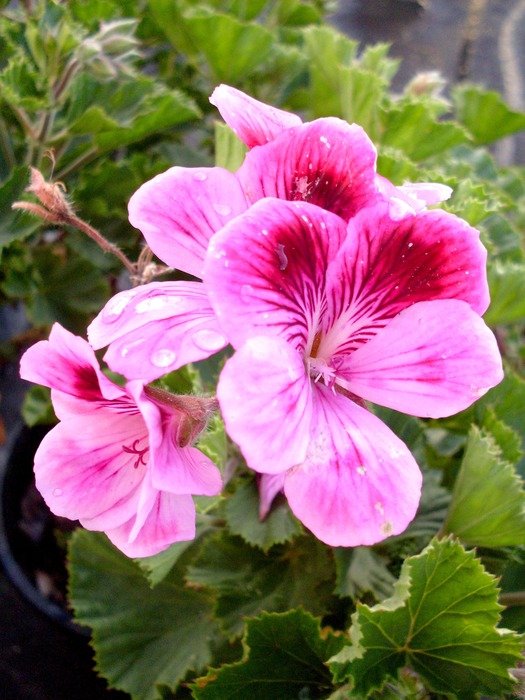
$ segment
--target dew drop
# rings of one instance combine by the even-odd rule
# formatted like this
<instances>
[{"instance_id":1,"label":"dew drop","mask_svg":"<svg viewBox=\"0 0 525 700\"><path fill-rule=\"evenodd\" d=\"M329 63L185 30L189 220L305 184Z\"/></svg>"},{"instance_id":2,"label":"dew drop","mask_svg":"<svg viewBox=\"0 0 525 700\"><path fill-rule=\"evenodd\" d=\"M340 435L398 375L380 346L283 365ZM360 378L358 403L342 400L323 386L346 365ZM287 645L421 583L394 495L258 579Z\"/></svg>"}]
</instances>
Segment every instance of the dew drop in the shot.
<instances>
[{"instance_id":1,"label":"dew drop","mask_svg":"<svg viewBox=\"0 0 525 700\"><path fill-rule=\"evenodd\" d=\"M225 217L231 215L232 211L231 207L229 205L225 204L215 203L217 204L213 204L213 209L221 216Z\"/></svg>"},{"instance_id":2,"label":"dew drop","mask_svg":"<svg viewBox=\"0 0 525 700\"><path fill-rule=\"evenodd\" d=\"M206 174L203 172L197 172L195 173L194 174L194 179L198 181L203 182L207 180L207 174Z\"/></svg>"},{"instance_id":3,"label":"dew drop","mask_svg":"<svg viewBox=\"0 0 525 700\"><path fill-rule=\"evenodd\" d=\"M166 306L174 299L164 295L159 296L155 296L144 299L137 304L135 308L135 312L139 314L146 313L152 311L157 310Z\"/></svg>"},{"instance_id":4,"label":"dew drop","mask_svg":"<svg viewBox=\"0 0 525 700\"><path fill-rule=\"evenodd\" d=\"M414 243L413 242L409 242L408 244L408 248L409 248L413 247Z\"/></svg>"},{"instance_id":5,"label":"dew drop","mask_svg":"<svg viewBox=\"0 0 525 700\"><path fill-rule=\"evenodd\" d=\"M470 273L471 272L467 270L463 273L468 276Z\"/></svg>"},{"instance_id":6,"label":"dew drop","mask_svg":"<svg viewBox=\"0 0 525 700\"><path fill-rule=\"evenodd\" d=\"M384 513L384 507L382 503L378 501L379 502L376 502L374 506L375 510L381 514L382 516Z\"/></svg>"},{"instance_id":7,"label":"dew drop","mask_svg":"<svg viewBox=\"0 0 525 700\"><path fill-rule=\"evenodd\" d=\"M192 339L195 345L201 349L207 351L218 351L226 344L226 340L223 335L213 330L206 329L202 329L193 334Z\"/></svg>"},{"instance_id":8,"label":"dew drop","mask_svg":"<svg viewBox=\"0 0 525 700\"><path fill-rule=\"evenodd\" d=\"M176 357L176 353L170 349L164 348L158 350L154 352L150 359L153 365L160 368L168 367L170 365L175 361Z\"/></svg>"},{"instance_id":9,"label":"dew drop","mask_svg":"<svg viewBox=\"0 0 525 700\"><path fill-rule=\"evenodd\" d=\"M60 488L55 488L53 491L53 496L55 497L59 497L63 495L63 490Z\"/></svg>"},{"instance_id":10,"label":"dew drop","mask_svg":"<svg viewBox=\"0 0 525 700\"><path fill-rule=\"evenodd\" d=\"M261 232L262 235L267 236L268 236L269 231L267 230L269 229L262 229Z\"/></svg>"},{"instance_id":11,"label":"dew drop","mask_svg":"<svg viewBox=\"0 0 525 700\"><path fill-rule=\"evenodd\" d=\"M145 342L145 338L139 338L125 345L124 345L120 351L120 353L121 357L125 357L136 347L140 345Z\"/></svg>"},{"instance_id":12,"label":"dew drop","mask_svg":"<svg viewBox=\"0 0 525 700\"><path fill-rule=\"evenodd\" d=\"M366 467L364 465L360 465L362 466L357 467L357 473L362 476L366 475L367 471Z\"/></svg>"},{"instance_id":13,"label":"dew drop","mask_svg":"<svg viewBox=\"0 0 525 700\"><path fill-rule=\"evenodd\" d=\"M323 143L329 150L331 147L331 145L327 137L323 135L319 137L319 139L321 143Z\"/></svg>"},{"instance_id":14,"label":"dew drop","mask_svg":"<svg viewBox=\"0 0 525 700\"><path fill-rule=\"evenodd\" d=\"M122 313L128 304L130 300L130 296L127 294L119 294L111 299L106 305L104 309L102 314L105 319L109 321L115 321Z\"/></svg>"}]
</instances>

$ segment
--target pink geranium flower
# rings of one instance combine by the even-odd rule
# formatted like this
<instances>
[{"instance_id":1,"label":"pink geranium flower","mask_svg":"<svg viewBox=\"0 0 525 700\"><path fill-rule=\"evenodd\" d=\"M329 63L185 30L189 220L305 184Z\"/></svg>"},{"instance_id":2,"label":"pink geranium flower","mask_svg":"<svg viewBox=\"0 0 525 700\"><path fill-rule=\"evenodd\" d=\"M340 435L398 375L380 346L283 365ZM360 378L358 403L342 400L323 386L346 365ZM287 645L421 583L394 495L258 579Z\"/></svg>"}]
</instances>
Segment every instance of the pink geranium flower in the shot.
<instances>
[{"instance_id":1,"label":"pink geranium flower","mask_svg":"<svg viewBox=\"0 0 525 700\"><path fill-rule=\"evenodd\" d=\"M424 184L395 187L375 172L376 154L374 146L361 127L333 118L319 119L304 125L298 116L266 105L231 87L222 85L213 92L211 101L218 106L226 121L252 149L236 174L221 168L172 168L141 186L129 201L130 222L142 231L150 247L168 265L200 278L210 237L261 198L269 196L290 200L309 201L348 219L365 206L384 200L391 202L393 212L415 211L447 198L452 190L444 185ZM227 342L218 326L204 288L197 282L160 282L121 293L112 298L88 329L88 337L95 350L110 345L105 360L112 369L131 379L153 380L190 362L204 359L226 346Z\"/></svg>"},{"instance_id":2,"label":"pink geranium flower","mask_svg":"<svg viewBox=\"0 0 525 700\"><path fill-rule=\"evenodd\" d=\"M27 350L21 361L22 378L50 387L54 409L60 421L44 438L35 456L36 485L54 514L80 521L87 529L104 531L113 543L128 556L137 557L153 555L177 541L193 539L195 532L195 509L191 494L214 495L221 490L221 476L215 465L190 443L205 425L206 402L213 404L213 400L202 400L192 416L176 397L134 381L121 388L109 380L100 370L94 354L87 342L55 324L48 340L39 342Z\"/></svg>"},{"instance_id":3,"label":"pink geranium flower","mask_svg":"<svg viewBox=\"0 0 525 700\"><path fill-rule=\"evenodd\" d=\"M361 211L349 222L312 204L265 199L231 222L211 239L204 279L220 324L237 352L225 365L218 384L218 397L229 434L238 443L250 467L264 474L282 475L282 486L293 512L318 538L331 545L351 546L372 544L404 529L415 514L420 494L421 474L407 447L365 407L364 399L418 416L443 417L464 409L502 378L501 360L494 336L481 319L489 301L485 270L486 253L475 230L460 219L439 210L392 220L385 204ZM277 478L268 485L269 492L281 487Z\"/></svg>"}]
</instances>

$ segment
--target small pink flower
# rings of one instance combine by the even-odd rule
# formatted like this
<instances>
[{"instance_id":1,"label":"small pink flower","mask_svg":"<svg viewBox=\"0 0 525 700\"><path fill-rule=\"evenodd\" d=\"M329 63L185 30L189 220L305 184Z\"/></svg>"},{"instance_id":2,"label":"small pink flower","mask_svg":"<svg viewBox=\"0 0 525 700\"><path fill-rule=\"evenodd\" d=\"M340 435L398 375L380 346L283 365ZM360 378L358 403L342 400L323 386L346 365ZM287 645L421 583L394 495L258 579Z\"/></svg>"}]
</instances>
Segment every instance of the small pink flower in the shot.
<instances>
[{"instance_id":1,"label":"small pink flower","mask_svg":"<svg viewBox=\"0 0 525 700\"><path fill-rule=\"evenodd\" d=\"M134 380L122 388L110 381L100 370L93 351L87 343L55 323L48 341L40 341L27 350L21 361L21 377L50 387L54 409L60 421L44 438L35 456L36 485L54 514L80 521L87 529L104 531L113 543L127 555L133 557L149 556L164 549L174 542L192 539L195 533L195 510L191 494L216 495L221 489L220 473L213 463L190 443L205 423L193 420L180 406L170 404L170 396Z\"/></svg>"},{"instance_id":2,"label":"small pink flower","mask_svg":"<svg viewBox=\"0 0 525 700\"><path fill-rule=\"evenodd\" d=\"M494 336L481 319L489 300L485 269L486 252L480 242L478 232L456 217L441 211L429 211L393 220L385 203L361 211L349 222L312 204L264 199L229 224L211 239L203 278L220 324L236 351L224 368L218 384L218 397L229 434L238 443L250 467L264 474L283 475L284 492L294 513L320 539L333 546L369 545L405 529L417 510L422 476L408 448L365 407L364 399L418 416L445 417L465 408L502 379L501 359ZM279 481L264 483L263 495L267 502Z\"/></svg>"}]
</instances>

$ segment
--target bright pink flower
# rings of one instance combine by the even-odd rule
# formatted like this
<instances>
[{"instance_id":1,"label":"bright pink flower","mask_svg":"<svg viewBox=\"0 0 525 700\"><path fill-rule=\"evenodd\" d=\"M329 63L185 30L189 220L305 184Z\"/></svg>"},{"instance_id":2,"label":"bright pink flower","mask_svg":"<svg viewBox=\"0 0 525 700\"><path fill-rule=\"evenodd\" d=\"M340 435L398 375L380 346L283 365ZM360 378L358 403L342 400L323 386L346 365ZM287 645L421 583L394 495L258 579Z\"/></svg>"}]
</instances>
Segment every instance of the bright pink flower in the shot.
<instances>
[{"instance_id":1,"label":"bright pink flower","mask_svg":"<svg viewBox=\"0 0 525 700\"><path fill-rule=\"evenodd\" d=\"M203 278L221 326L236 350L221 374L217 393L228 432L239 445L250 467L264 474L284 474L284 492L295 515L322 540L331 545L353 546L373 543L403 530L415 514L420 495L421 473L406 446L364 406L364 399L420 416L443 417L464 409L503 378L496 340L481 318L489 299L485 271L485 252L477 232L460 219L439 210L392 220L385 204L359 212L348 224L336 215L310 204L266 198L212 237ZM275 485L269 482L262 493L268 495Z\"/></svg>"},{"instance_id":2,"label":"bright pink flower","mask_svg":"<svg viewBox=\"0 0 525 700\"><path fill-rule=\"evenodd\" d=\"M197 449L191 446L191 439L203 424L195 425L157 390L146 388L138 381L130 382L123 389L110 381L100 370L93 351L85 341L55 324L48 340L39 342L27 350L21 361L22 378L51 387L54 410L61 422L46 435L35 456L36 485L54 514L80 521L87 529L104 531L113 543L127 555L134 557L148 556L163 550L173 542L192 539L195 532L195 510L191 494L215 495L221 490L221 477L215 465Z\"/></svg>"},{"instance_id":3,"label":"bright pink flower","mask_svg":"<svg viewBox=\"0 0 525 700\"><path fill-rule=\"evenodd\" d=\"M91 346L96 349L110 345L104 359L111 369L130 379L141 379L148 382L190 363L204 359L225 347L228 342L220 330L202 282L175 281L171 282L155 282L121 292L112 297L88 328L88 336Z\"/></svg>"}]
</instances>

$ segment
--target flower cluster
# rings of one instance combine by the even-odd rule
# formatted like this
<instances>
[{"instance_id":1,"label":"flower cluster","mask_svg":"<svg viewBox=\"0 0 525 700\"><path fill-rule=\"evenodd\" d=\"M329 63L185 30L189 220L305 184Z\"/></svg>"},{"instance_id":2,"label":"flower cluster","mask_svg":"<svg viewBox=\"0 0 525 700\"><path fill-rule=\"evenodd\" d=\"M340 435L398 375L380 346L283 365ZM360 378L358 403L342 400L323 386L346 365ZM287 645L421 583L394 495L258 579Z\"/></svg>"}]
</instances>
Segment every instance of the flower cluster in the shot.
<instances>
[{"instance_id":1,"label":"flower cluster","mask_svg":"<svg viewBox=\"0 0 525 700\"><path fill-rule=\"evenodd\" d=\"M35 468L38 487L55 513L80 520L85 527L105 531L116 545L131 556L146 556L194 535L193 494L218 494L222 485L218 469L193 444L216 405L216 399L172 396L148 384L174 370L233 346L218 381L217 398L228 434L237 443L249 467L260 474L261 516L265 517L277 492L283 491L293 512L319 539L333 546L369 545L405 529L417 510L421 486L421 472L407 447L365 406L368 401L421 417L445 417L465 408L502 379L501 359L494 336L481 319L489 300L485 269L486 253L477 231L462 220L439 209L426 209L450 196L450 188L429 182L396 187L376 173L376 149L361 127L328 117L303 124L298 116L271 107L223 84L210 99L249 151L235 174L221 168L173 168L144 184L129 201L129 217L161 261L196 278L192 281L153 282L119 293L111 299L88 329L89 344L56 325L49 339L29 349L22 361L22 376L51 387L54 406L61 423L50 432L37 453ZM93 350L105 347L108 367L127 378L125 387L116 386L99 370Z\"/></svg>"}]
</instances>

